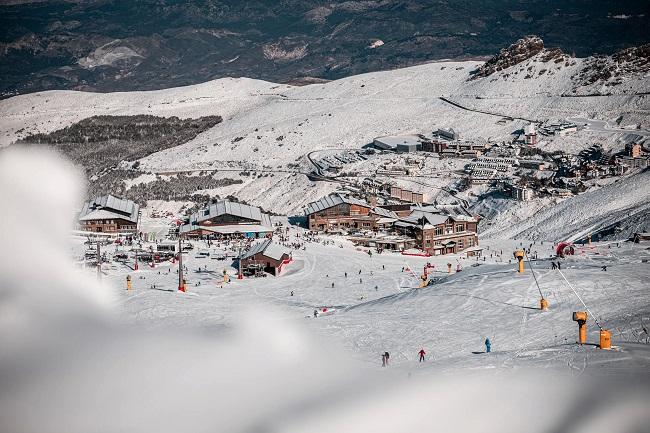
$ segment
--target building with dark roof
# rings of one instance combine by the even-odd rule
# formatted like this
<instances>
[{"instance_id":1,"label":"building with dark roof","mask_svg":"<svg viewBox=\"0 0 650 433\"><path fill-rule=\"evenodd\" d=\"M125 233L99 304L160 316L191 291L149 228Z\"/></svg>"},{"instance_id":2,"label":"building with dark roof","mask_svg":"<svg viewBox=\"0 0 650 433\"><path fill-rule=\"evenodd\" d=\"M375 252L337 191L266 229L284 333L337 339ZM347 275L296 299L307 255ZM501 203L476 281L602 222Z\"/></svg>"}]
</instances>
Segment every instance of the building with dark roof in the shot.
<instances>
[{"instance_id":1,"label":"building with dark roof","mask_svg":"<svg viewBox=\"0 0 650 433\"><path fill-rule=\"evenodd\" d=\"M90 200L85 203L78 217L79 226L81 230L86 231L100 233L124 233L133 234L137 232L140 211L139 205L130 200L121 199L110 195L105 195Z\"/></svg>"},{"instance_id":2,"label":"building with dark roof","mask_svg":"<svg viewBox=\"0 0 650 433\"><path fill-rule=\"evenodd\" d=\"M182 237L201 237L205 236L218 237L245 236L250 237L264 237L273 233L272 223L269 215L263 212L258 207L222 200L192 214L188 222L180 227L179 232Z\"/></svg>"},{"instance_id":3,"label":"building with dark roof","mask_svg":"<svg viewBox=\"0 0 650 433\"><path fill-rule=\"evenodd\" d=\"M317 201L308 204L305 209L305 213L308 217L309 229L317 231L334 231L345 230L353 228L360 229L373 229L375 220L379 217L370 214L372 207L369 203L339 193L335 193L324 197Z\"/></svg>"},{"instance_id":4,"label":"building with dark roof","mask_svg":"<svg viewBox=\"0 0 650 433\"><path fill-rule=\"evenodd\" d=\"M250 274L255 274L258 269L276 276L280 275L283 266L291 261L291 255L289 250L275 243L270 239L266 239L252 245L250 249L242 255L240 264L243 273Z\"/></svg>"},{"instance_id":5,"label":"building with dark roof","mask_svg":"<svg viewBox=\"0 0 650 433\"><path fill-rule=\"evenodd\" d=\"M416 247L429 254L436 255L459 253L469 248L467 255L474 255L478 245L477 226L478 222L476 218L464 215L454 215L441 211L437 213L415 209L408 217L402 218L393 225L397 231L414 238Z\"/></svg>"}]
</instances>

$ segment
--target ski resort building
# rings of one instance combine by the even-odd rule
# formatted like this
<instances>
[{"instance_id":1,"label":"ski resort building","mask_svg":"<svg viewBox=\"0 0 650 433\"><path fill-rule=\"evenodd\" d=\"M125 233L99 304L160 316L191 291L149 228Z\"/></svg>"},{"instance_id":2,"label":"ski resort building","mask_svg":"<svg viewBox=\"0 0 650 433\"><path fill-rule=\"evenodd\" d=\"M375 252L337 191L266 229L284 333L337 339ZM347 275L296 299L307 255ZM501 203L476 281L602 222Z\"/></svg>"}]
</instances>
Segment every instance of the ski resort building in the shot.
<instances>
[{"instance_id":1,"label":"ski resort building","mask_svg":"<svg viewBox=\"0 0 650 433\"><path fill-rule=\"evenodd\" d=\"M79 228L84 231L100 233L116 233L133 234L137 233L140 209L138 205L132 201L118 198L111 195L104 195L106 196L97 197L85 203L78 217Z\"/></svg>"},{"instance_id":2,"label":"ski resort building","mask_svg":"<svg viewBox=\"0 0 650 433\"><path fill-rule=\"evenodd\" d=\"M416 135L404 135L402 136L389 136L374 138L373 145L377 148L383 150L389 150L401 152L413 152L422 149L422 139Z\"/></svg>"},{"instance_id":3,"label":"ski resort building","mask_svg":"<svg viewBox=\"0 0 650 433\"><path fill-rule=\"evenodd\" d=\"M361 229L372 229L378 217L370 214L372 207L369 203L338 193L334 193L319 200L308 204L304 212L308 218L308 225L310 230L319 231L335 231L352 228Z\"/></svg>"},{"instance_id":4,"label":"ski resort building","mask_svg":"<svg viewBox=\"0 0 650 433\"><path fill-rule=\"evenodd\" d=\"M534 123L530 123L524 127L525 143L526 144L532 146L536 145L537 143L537 135L535 125Z\"/></svg>"},{"instance_id":5,"label":"ski resort building","mask_svg":"<svg viewBox=\"0 0 650 433\"><path fill-rule=\"evenodd\" d=\"M424 197L422 193L413 192L413 191L401 188L397 186L391 185L390 188L390 198L396 199L400 201L411 203L420 203L420 204L424 202Z\"/></svg>"},{"instance_id":6,"label":"ski resort building","mask_svg":"<svg viewBox=\"0 0 650 433\"><path fill-rule=\"evenodd\" d=\"M213 204L191 215L188 221L179 228L180 237L191 238L211 237L216 238L244 237L257 238L271 236L273 232L270 216L257 207L224 200Z\"/></svg>"},{"instance_id":7,"label":"ski resort building","mask_svg":"<svg viewBox=\"0 0 650 433\"><path fill-rule=\"evenodd\" d=\"M400 219L394 226L405 234L410 234L415 240L415 246L425 252L432 255L440 255L458 253L468 249L467 254L471 256L478 250L472 247L478 246L477 226L478 222L476 218L464 215L452 215L441 213L433 213L415 209L409 217Z\"/></svg>"},{"instance_id":8,"label":"ski resort building","mask_svg":"<svg viewBox=\"0 0 650 433\"><path fill-rule=\"evenodd\" d=\"M255 275L260 272L266 272L276 276L280 275L283 266L292 260L289 250L275 243L270 239L266 239L252 245L248 251L242 255L241 260L242 273L250 275Z\"/></svg>"}]
</instances>

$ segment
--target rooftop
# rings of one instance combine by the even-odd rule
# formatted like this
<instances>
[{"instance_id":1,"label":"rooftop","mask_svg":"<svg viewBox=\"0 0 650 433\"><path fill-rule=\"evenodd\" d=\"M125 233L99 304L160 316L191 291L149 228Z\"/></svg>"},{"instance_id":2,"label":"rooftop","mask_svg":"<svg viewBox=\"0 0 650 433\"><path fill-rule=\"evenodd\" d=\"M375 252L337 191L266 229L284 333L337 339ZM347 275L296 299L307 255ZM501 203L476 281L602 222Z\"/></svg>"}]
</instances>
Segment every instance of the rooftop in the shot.
<instances>
[{"instance_id":1,"label":"rooftop","mask_svg":"<svg viewBox=\"0 0 650 433\"><path fill-rule=\"evenodd\" d=\"M366 202L362 200L357 199L337 193L335 193L324 197L317 201L308 204L305 209L305 214L308 215L345 203L345 204L363 206L361 207L371 208L371 205Z\"/></svg>"},{"instance_id":2,"label":"rooftop","mask_svg":"<svg viewBox=\"0 0 650 433\"><path fill-rule=\"evenodd\" d=\"M259 253L276 260L281 260L284 254L291 254L288 250L281 246L275 243L271 239L267 239L260 242L254 243L251 247L247 252L242 255L242 259L249 258Z\"/></svg>"},{"instance_id":3,"label":"rooftop","mask_svg":"<svg viewBox=\"0 0 650 433\"><path fill-rule=\"evenodd\" d=\"M123 219L135 223L138 221L139 205L130 200L121 199L111 195L106 195L91 199L85 203L79 215L79 220L84 221L100 219Z\"/></svg>"}]
</instances>

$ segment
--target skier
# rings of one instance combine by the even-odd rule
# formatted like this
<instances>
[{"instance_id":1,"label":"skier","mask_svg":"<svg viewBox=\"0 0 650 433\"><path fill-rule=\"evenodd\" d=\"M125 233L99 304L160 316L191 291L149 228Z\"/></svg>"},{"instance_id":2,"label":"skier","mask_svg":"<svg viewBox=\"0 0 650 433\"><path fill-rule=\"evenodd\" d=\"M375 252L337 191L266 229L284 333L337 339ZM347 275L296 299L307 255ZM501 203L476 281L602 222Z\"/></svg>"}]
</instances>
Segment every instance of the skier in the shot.
<instances>
[{"instance_id":1,"label":"skier","mask_svg":"<svg viewBox=\"0 0 650 433\"><path fill-rule=\"evenodd\" d=\"M344 276L345 274L345 278L347 278L347 272L345 272Z\"/></svg>"},{"instance_id":2,"label":"skier","mask_svg":"<svg viewBox=\"0 0 650 433\"><path fill-rule=\"evenodd\" d=\"M334 288L334 282L332 282L331 285L332 288Z\"/></svg>"},{"instance_id":3,"label":"skier","mask_svg":"<svg viewBox=\"0 0 650 433\"><path fill-rule=\"evenodd\" d=\"M381 355L382 361L382 367L385 367L386 365L386 357L385 353Z\"/></svg>"},{"instance_id":4,"label":"skier","mask_svg":"<svg viewBox=\"0 0 650 433\"><path fill-rule=\"evenodd\" d=\"M552 262L552 270L555 270L557 268L556 263L552 261L551 264Z\"/></svg>"},{"instance_id":5,"label":"skier","mask_svg":"<svg viewBox=\"0 0 650 433\"><path fill-rule=\"evenodd\" d=\"M360 269L358 273L360 276L362 271L362 270Z\"/></svg>"},{"instance_id":6,"label":"skier","mask_svg":"<svg viewBox=\"0 0 650 433\"><path fill-rule=\"evenodd\" d=\"M316 318L317 318L318 314L318 310L316 308L313 313L313 317Z\"/></svg>"},{"instance_id":7,"label":"skier","mask_svg":"<svg viewBox=\"0 0 650 433\"><path fill-rule=\"evenodd\" d=\"M385 270L385 265L382 265L382 270Z\"/></svg>"},{"instance_id":8,"label":"skier","mask_svg":"<svg viewBox=\"0 0 650 433\"><path fill-rule=\"evenodd\" d=\"M419 362L423 362L425 359L425 355L426 353L423 348L419 352Z\"/></svg>"},{"instance_id":9,"label":"skier","mask_svg":"<svg viewBox=\"0 0 650 433\"><path fill-rule=\"evenodd\" d=\"M362 279L360 277L360 284L362 284Z\"/></svg>"},{"instance_id":10,"label":"skier","mask_svg":"<svg viewBox=\"0 0 650 433\"><path fill-rule=\"evenodd\" d=\"M486 349L486 353L490 353L491 349L491 343L489 339L489 338L486 337L485 343Z\"/></svg>"},{"instance_id":11,"label":"skier","mask_svg":"<svg viewBox=\"0 0 650 433\"><path fill-rule=\"evenodd\" d=\"M557 269L560 270L561 270L561 264L559 260L557 263Z\"/></svg>"},{"instance_id":12,"label":"skier","mask_svg":"<svg viewBox=\"0 0 650 433\"><path fill-rule=\"evenodd\" d=\"M290 295L291 296L293 297L294 296L294 292L295 291L291 290Z\"/></svg>"},{"instance_id":13,"label":"skier","mask_svg":"<svg viewBox=\"0 0 650 433\"><path fill-rule=\"evenodd\" d=\"M386 366L390 365L389 364L389 356L390 356L388 352L385 352L384 354Z\"/></svg>"},{"instance_id":14,"label":"skier","mask_svg":"<svg viewBox=\"0 0 650 433\"><path fill-rule=\"evenodd\" d=\"M605 265L606 266L602 266L602 270L605 271L607 271L607 266Z\"/></svg>"}]
</instances>

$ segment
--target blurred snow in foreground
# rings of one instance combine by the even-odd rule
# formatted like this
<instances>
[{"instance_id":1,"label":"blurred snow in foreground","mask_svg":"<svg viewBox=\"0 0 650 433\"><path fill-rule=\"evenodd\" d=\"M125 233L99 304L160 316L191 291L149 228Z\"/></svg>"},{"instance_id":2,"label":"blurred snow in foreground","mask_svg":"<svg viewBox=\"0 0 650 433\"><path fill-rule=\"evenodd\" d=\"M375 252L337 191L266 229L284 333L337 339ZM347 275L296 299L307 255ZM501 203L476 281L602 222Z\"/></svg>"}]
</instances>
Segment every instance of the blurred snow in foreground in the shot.
<instances>
[{"instance_id":1,"label":"blurred snow in foreground","mask_svg":"<svg viewBox=\"0 0 650 433\"><path fill-rule=\"evenodd\" d=\"M403 370L373 369L354 361L335 344L304 333L300 324L277 319L267 308L250 310L232 330L215 336L198 330L148 332L126 326L111 314L109 294L95 280L74 270L68 259L68 230L81 193L82 178L71 166L54 154L14 148L0 152L0 194L2 255L0 263L0 428L5 432L261 432L469 432L642 432L650 425L648 377L642 374L633 384L612 378L578 377L571 380L546 371L486 374L486 370L470 370L463 377L407 376Z\"/></svg>"}]
</instances>

